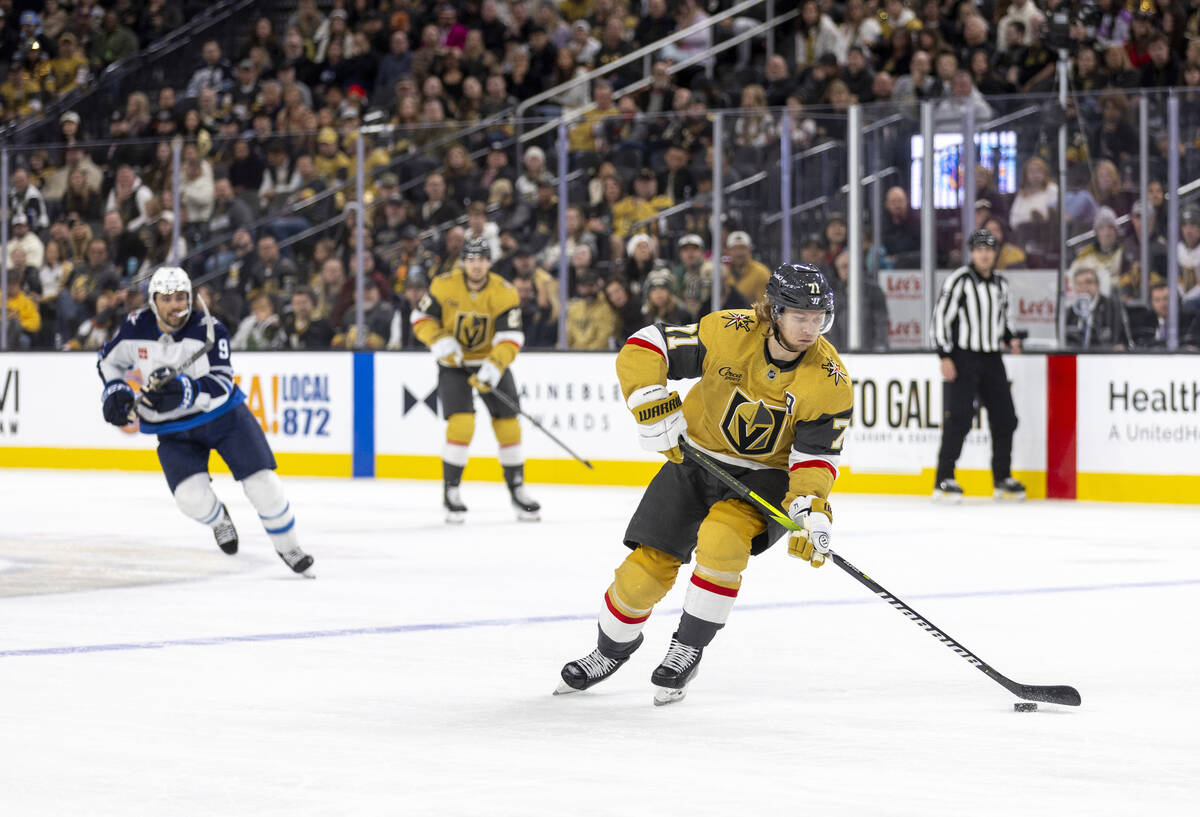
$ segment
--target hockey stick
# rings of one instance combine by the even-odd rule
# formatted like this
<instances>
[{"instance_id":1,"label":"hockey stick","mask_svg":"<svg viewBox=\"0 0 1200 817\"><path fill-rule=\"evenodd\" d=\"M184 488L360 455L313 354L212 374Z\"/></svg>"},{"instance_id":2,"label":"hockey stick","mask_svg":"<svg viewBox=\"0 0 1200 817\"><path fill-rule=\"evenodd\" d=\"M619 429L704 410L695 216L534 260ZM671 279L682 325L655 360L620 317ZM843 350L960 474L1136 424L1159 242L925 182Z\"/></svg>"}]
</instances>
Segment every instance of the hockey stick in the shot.
<instances>
[{"instance_id":1,"label":"hockey stick","mask_svg":"<svg viewBox=\"0 0 1200 817\"><path fill-rule=\"evenodd\" d=\"M1047 686L1020 684L1001 674L958 642L838 554L830 550L829 556L839 567L972 665L1016 696L1028 700L1075 706L1082 704L1079 692L1071 686ZM757 504L781 525L790 530L801 530L800 526L773 504L764 499L727 472L709 457L681 440L680 447L683 455L699 465L729 487L744 500Z\"/></svg>"},{"instance_id":2,"label":"hockey stick","mask_svg":"<svg viewBox=\"0 0 1200 817\"><path fill-rule=\"evenodd\" d=\"M555 443L574 458L589 469L594 469L593 465L587 460L582 458L560 440L533 417L520 408L514 400L498 389L493 389L489 392L497 398L508 408L526 419Z\"/></svg>"}]
</instances>

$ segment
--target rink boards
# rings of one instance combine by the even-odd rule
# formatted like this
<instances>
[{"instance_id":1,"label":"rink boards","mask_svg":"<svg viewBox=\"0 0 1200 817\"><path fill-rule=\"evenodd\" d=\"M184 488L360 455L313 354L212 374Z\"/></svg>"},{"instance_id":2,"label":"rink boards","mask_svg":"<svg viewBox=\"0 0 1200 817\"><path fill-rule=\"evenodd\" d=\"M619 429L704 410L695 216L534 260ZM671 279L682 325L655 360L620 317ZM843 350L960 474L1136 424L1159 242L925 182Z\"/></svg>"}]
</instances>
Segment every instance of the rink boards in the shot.
<instances>
[{"instance_id":1,"label":"rink boards","mask_svg":"<svg viewBox=\"0 0 1200 817\"><path fill-rule=\"evenodd\" d=\"M1194 503L1200 494L1200 359L1193 356L1022 356L1006 358L1019 420L1013 455L1014 474L1028 484L1030 497ZM281 474L440 479L444 430L436 395L436 369L426 353L239 353L235 357L239 383L278 457ZM514 365L524 409L595 468L587 470L526 421L524 443L530 482L643 485L662 464L660 456L640 451L615 377L612 353L523 353ZM100 384L91 354L15 353L0 355L0 467L141 470L158 470L154 437L105 425L100 412ZM937 358L927 354L847 355L844 360L856 387L855 415L846 440L837 491L924 494L930 491L940 434L942 399ZM957 472L969 495L990 493L990 438L984 414L967 437ZM477 425L467 479L500 480L496 445L484 407L477 402Z\"/></svg>"}]
</instances>

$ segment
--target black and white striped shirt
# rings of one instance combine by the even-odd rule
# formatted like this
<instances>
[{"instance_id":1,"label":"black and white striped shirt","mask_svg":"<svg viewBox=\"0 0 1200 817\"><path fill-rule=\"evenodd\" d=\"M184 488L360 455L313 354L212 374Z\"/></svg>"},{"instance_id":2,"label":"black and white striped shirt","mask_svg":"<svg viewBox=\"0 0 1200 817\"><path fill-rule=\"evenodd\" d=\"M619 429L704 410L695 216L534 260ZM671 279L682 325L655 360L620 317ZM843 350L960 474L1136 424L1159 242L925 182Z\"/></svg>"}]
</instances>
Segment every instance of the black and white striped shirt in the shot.
<instances>
[{"instance_id":1,"label":"black and white striped shirt","mask_svg":"<svg viewBox=\"0 0 1200 817\"><path fill-rule=\"evenodd\" d=\"M959 268L947 278L943 285L934 309L932 327L933 341L939 356L946 357L957 349L983 353L1001 352L1013 335L1009 321L1010 290L1006 281L994 271L990 278L985 278L968 265Z\"/></svg>"}]
</instances>

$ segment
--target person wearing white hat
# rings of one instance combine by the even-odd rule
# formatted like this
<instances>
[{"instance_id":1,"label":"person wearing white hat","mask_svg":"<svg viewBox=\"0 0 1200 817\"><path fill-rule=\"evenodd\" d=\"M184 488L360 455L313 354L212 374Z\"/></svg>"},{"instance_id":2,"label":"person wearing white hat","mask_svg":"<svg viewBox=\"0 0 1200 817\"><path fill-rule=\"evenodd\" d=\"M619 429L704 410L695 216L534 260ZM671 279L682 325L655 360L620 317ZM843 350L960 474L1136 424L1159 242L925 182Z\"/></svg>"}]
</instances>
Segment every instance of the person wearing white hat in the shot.
<instances>
[{"instance_id":1,"label":"person wearing white hat","mask_svg":"<svg viewBox=\"0 0 1200 817\"><path fill-rule=\"evenodd\" d=\"M738 230L730 233L726 241L728 263L723 266L723 277L726 285L736 291L738 298L734 298L733 294L728 295L723 308L740 307L753 304L761 298L771 274L766 266L750 257L753 246L750 236L746 232ZM744 306L740 301L745 300Z\"/></svg>"}]
</instances>

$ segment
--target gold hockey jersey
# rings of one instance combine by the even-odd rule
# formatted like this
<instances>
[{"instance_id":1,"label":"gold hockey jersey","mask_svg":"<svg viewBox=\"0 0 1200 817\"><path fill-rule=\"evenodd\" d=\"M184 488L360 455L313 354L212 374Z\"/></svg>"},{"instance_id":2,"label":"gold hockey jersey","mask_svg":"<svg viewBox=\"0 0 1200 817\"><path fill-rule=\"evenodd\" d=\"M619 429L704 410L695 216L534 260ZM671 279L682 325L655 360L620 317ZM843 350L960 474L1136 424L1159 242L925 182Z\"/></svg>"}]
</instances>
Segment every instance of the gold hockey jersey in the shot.
<instances>
[{"instance_id":1,"label":"gold hockey jersey","mask_svg":"<svg viewBox=\"0 0 1200 817\"><path fill-rule=\"evenodd\" d=\"M427 293L412 312L410 317L415 337L428 346L450 334L460 342L465 363L479 363L490 356L502 369L510 365L524 343L519 295L514 287L496 273L490 273L486 284L479 291L471 291L467 285L465 272L457 270L437 277L432 282Z\"/></svg>"},{"instance_id":2,"label":"gold hockey jersey","mask_svg":"<svg viewBox=\"0 0 1200 817\"><path fill-rule=\"evenodd\" d=\"M649 385L700 377L682 403L689 442L721 462L751 469L776 468L790 471L789 489L784 507L797 495L828 496L838 472L839 456L850 420L853 400L852 383L834 347L822 336L794 362L781 367L767 356L766 334L752 310L724 310L706 315L699 323L677 326L658 323L641 329L629 339L617 357L617 372L624 394Z\"/></svg>"}]
</instances>

